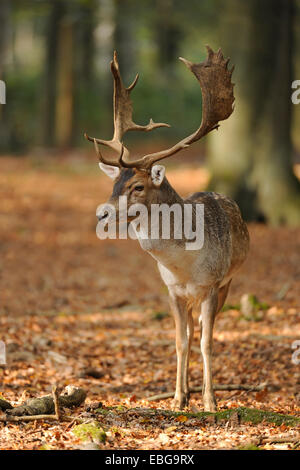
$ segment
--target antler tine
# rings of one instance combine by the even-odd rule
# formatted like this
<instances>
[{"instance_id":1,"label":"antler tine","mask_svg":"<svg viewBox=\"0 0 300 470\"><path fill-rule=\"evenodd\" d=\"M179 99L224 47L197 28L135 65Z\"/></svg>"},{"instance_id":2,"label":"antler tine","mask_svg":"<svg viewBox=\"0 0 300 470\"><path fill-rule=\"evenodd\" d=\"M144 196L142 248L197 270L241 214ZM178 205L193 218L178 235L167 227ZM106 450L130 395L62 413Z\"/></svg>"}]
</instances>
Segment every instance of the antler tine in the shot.
<instances>
[{"instance_id":1,"label":"antler tine","mask_svg":"<svg viewBox=\"0 0 300 470\"><path fill-rule=\"evenodd\" d=\"M99 162L101 162L111 166L116 166L120 167L121 165L121 163L120 162L124 153L124 149L125 149L123 145L121 145L121 151L117 161L115 162L109 161L111 160L106 160L101 153L100 149L99 148L97 140L94 137L93 142L94 140L94 146L97 154L99 158ZM90 137L89 140L91 140Z\"/></svg>"},{"instance_id":2,"label":"antler tine","mask_svg":"<svg viewBox=\"0 0 300 470\"><path fill-rule=\"evenodd\" d=\"M127 149L122 150L122 144L114 141L113 140L109 141L107 141L88 136L88 134L84 132L84 137L88 140L94 143L95 148L100 162L104 163L111 166L116 166L120 167L120 156L119 156L117 160L111 160L107 158L105 158L101 152L99 147L98 144L101 144L108 147L117 152L121 155L122 154L126 153L125 150L129 153Z\"/></svg>"},{"instance_id":3,"label":"antler tine","mask_svg":"<svg viewBox=\"0 0 300 470\"><path fill-rule=\"evenodd\" d=\"M131 85L127 89L123 84L119 69L116 50L114 52L113 59L111 62L111 70L114 81L114 95L113 99L114 119L114 132L112 140L93 139L85 134L85 137L96 144L100 144L109 147L119 154L118 160L111 161L103 157L97 145L96 150L100 160L104 163L114 166L128 166L130 162L129 159L129 150L123 145L122 140L124 134L128 131L143 131L148 132L160 127L171 127L167 124L163 123L154 123L152 119L150 119L149 124L144 126L134 123L132 116L133 112L132 103L129 95L136 85L139 77L138 73Z\"/></svg>"},{"instance_id":4,"label":"antler tine","mask_svg":"<svg viewBox=\"0 0 300 470\"><path fill-rule=\"evenodd\" d=\"M221 48L215 53L208 45L206 46L208 54L207 58L203 63L195 64L181 57L179 59L193 72L200 84L202 95L202 119L200 127L194 133L180 141L172 147L162 151L146 155L136 161L126 162L126 166L149 169L155 162L173 155L205 136L209 132L219 127L219 121L225 120L232 114L234 98L233 91L233 85L231 82L231 77L234 67L230 70L227 69L229 59L225 60L222 53ZM120 161L124 166L124 156Z\"/></svg>"}]
</instances>

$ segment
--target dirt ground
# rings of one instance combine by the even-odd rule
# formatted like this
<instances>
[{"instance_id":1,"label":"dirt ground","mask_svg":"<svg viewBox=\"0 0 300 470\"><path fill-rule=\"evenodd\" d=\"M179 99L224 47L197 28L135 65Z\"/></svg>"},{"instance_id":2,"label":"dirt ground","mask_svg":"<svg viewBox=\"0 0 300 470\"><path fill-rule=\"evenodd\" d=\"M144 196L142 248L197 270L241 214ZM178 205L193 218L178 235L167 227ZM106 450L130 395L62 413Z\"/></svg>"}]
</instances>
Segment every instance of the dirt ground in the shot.
<instances>
[{"instance_id":1,"label":"dirt ground","mask_svg":"<svg viewBox=\"0 0 300 470\"><path fill-rule=\"evenodd\" d=\"M111 181L101 174L93 161L74 156L60 160L53 159L45 165L33 158L0 158L0 339L7 344L7 366L0 366L1 395L15 405L28 398L49 393L53 384L82 386L88 393L86 404L72 411L72 416L85 416L87 406L101 401L103 407L116 406L120 413L101 414L95 418L106 432L106 442L97 444L103 449L195 449L240 448L252 437L289 431L286 425L277 426L269 423L200 423L198 419L165 416L158 411L170 409L171 399L149 402L146 397L174 389L176 376L175 333L173 319L168 313L167 291L160 279L155 262L132 240L99 240L96 236L96 207L110 195ZM251 250L247 261L234 281L227 302L228 309L218 315L214 332L214 383L219 384L257 384L265 382L273 386L260 392L217 392L218 406L222 410L243 406L268 410L300 417L300 366L292 363L292 342L300 339L300 229L284 227L276 228L250 223ZM76 423L38 421L26 423L0 423L0 449L76 449L83 443L73 432ZM167 170L167 177L182 196L206 187L209 176L203 168L181 166ZM199 353L199 328L196 327L190 370L191 386L200 386L202 381L202 364ZM242 294L254 294L267 308L250 318L242 314L238 306ZM202 410L202 394L192 394L190 411ZM157 408L154 415L144 417L130 408ZM85 375L88 368L97 368L100 378ZM265 448L292 448L291 444L268 444Z\"/></svg>"}]
</instances>

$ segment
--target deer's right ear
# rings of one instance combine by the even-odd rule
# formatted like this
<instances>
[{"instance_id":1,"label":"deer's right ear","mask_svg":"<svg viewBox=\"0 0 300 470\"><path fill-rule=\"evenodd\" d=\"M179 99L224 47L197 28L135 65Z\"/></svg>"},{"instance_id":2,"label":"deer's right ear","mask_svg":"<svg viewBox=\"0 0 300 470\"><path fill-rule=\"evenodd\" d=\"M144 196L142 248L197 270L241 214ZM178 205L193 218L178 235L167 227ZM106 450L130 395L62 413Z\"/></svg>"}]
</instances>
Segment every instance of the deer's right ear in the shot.
<instances>
[{"instance_id":1,"label":"deer's right ear","mask_svg":"<svg viewBox=\"0 0 300 470\"><path fill-rule=\"evenodd\" d=\"M119 176L120 172L120 168L115 166L111 166L100 162L99 165L100 169L107 175L112 179L116 179Z\"/></svg>"},{"instance_id":2,"label":"deer's right ear","mask_svg":"<svg viewBox=\"0 0 300 470\"><path fill-rule=\"evenodd\" d=\"M165 172L165 167L162 165L154 165L151 169L151 174L152 184L153 182L154 186L159 187L161 184L164 178Z\"/></svg>"}]
</instances>

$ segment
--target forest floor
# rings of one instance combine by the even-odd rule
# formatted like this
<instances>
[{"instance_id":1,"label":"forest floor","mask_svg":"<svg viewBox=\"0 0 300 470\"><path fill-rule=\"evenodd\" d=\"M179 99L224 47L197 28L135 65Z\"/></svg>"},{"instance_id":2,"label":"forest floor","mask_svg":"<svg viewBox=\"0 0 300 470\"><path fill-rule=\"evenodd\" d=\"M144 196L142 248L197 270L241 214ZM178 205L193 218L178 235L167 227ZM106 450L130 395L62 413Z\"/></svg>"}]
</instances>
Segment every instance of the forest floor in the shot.
<instances>
[{"instance_id":1,"label":"forest floor","mask_svg":"<svg viewBox=\"0 0 300 470\"><path fill-rule=\"evenodd\" d=\"M86 404L69 412L73 416L89 422L105 431L105 442L88 430L89 439L95 441L100 449L234 449L247 447L250 442L279 433L299 434L299 426L280 425L264 420L258 423L231 419L218 421L197 419L197 411L203 410L201 394L192 394L189 411L195 415L176 414L168 415L165 410L171 410L171 399L148 401L150 395L174 390L176 373L175 332L173 320L168 311L167 292L160 279L155 262L132 240L99 240L95 234L97 206L106 200L111 191L111 181L99 172L95 164L75 156L59 161L54 159L44 164L33 159L4 157L0 159L0 284L1 292L0 315L0 339L6 343L7 364L0 367L0 395L15 405L29 398L48 394L53 384L63 387L71 383L87 390ZM234 281L226 303L228 309L218 315L214 332L214 384L256 384L266 382L272 386L259 392L227 391L216 392L220 411L244 407L266 410L300 418L300 366L292 362L293 342L300 339L300 229L284 227L274 228L259 224L250 224L251 248L249 257ZM76 449L86 445L76 427L80 421L42 421L11 423L0 422L0 449ZM209 176L204 168L169 167L167 176L179 193L185 195L205 187ZM197 327L191 356L190 375L191 387L202 384L202 363L199 352L199 331ZM265 305L262 311L249 317L242 314L239 307L241 296L246 293L253 294ZM295 446L290 443L261 445L265 449L290 449ZM99 378L90 377L90 368L97 369Z\"/></svg>"}]
</instances>

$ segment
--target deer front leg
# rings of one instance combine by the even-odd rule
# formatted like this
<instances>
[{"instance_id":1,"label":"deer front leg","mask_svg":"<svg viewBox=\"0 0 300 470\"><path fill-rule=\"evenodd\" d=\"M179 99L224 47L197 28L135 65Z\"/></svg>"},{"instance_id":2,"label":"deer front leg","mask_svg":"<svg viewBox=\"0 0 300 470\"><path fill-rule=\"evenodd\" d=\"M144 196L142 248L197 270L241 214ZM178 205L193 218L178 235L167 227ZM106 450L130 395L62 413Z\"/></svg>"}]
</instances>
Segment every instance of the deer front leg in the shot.
<instances>
[{"instance_id":1,"label":"deer front leg","mask_svg":"<svg viewBox=\"0 0 300 470\"><path fill-rule=\"evenodd\" d=\"M190 353L194 335L194 321L192 313L192 309L189 309L188 312L187 334L188 338L188 350L186 362L186 379L184 387L184 393L186 393L189 400L189 367Z\"/></svg>"},{"instance_id":2,"label":"deer front leg","mask_svg":"<svg viewBox=\"0 0 300 470\"><path fill-rule=\"evenodd\" d=\"M202 389L204 408L205 411L215 412L217 410L215 397L214 395L212 379L212 352L213 330L214 320L218 305L218 295L216 291L209 298L202 302L201 307L201 321L202 325L201 346L201 350L203 358L203 389Z\"/></svg>"},{"instance_id":3,"label":"deer front leg","mask_svg":"<svg viewBox=\"0 0 300 470\"><path fill-rule=\"evenodd\" d=\"M177 368L176 388L174 400L174 408L182 409L188 405L189 398L188 395L188 366L189 350L188 327L188 311L186 307L186 300L170 292L170 301L171 309L175 319L176 335Z\"/></svg>"}]
</instances>

